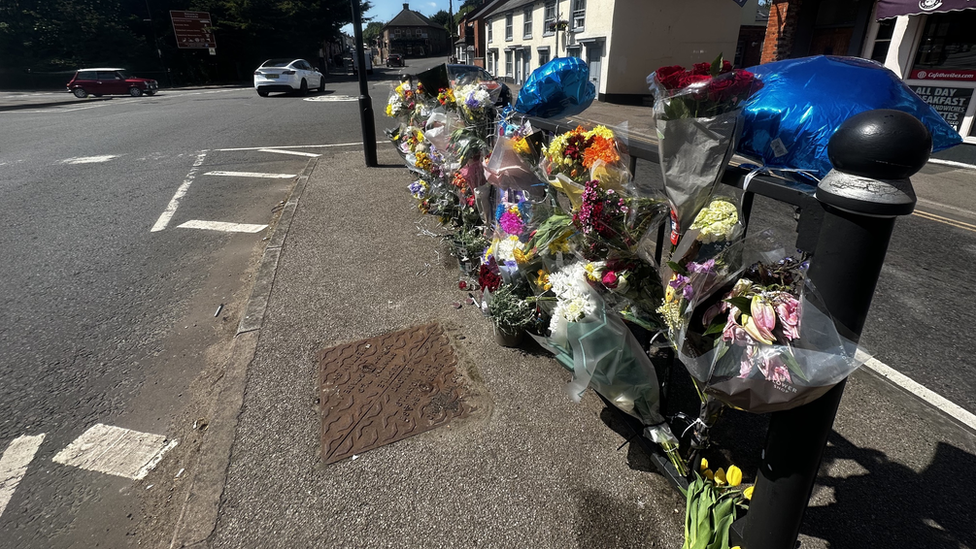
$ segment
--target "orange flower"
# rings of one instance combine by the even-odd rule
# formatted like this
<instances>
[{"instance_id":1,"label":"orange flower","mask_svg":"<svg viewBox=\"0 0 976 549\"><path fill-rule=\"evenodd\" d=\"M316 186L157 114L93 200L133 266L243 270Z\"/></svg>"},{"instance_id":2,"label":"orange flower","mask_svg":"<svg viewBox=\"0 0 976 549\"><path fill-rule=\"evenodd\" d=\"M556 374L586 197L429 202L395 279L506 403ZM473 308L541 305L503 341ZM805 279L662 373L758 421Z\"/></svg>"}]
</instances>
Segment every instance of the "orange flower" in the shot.
<instances>
[{"instance_id":1,"label":"orange flower","mask_svg":"<svg viewBox=\"0 0 976 549\"><path fill-rule=\"evenodd\" d=\"M597 135L593 137L592 145L585 150L583 162L584 167L590 168L598 160L602 160L608 164L612 164L620 160L620 156L617 152L614 140Z\"/></svg>"}]
</instances>

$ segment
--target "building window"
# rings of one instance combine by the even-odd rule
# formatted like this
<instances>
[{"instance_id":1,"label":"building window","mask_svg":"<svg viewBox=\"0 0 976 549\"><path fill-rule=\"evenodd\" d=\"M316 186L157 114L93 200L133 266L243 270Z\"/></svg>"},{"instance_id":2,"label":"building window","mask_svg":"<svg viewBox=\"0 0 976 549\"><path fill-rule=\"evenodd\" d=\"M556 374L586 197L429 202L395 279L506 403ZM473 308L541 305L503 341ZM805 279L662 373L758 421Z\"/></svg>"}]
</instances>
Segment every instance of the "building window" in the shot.
<instances>
[{"instance_id":1,"label":"building window","mask_svg":"<svg viewBox=\"0 0 976 549\"><path fill-rule=\"evenodd\" d=\"M582 58L582 48L577 45L575 46L568 46L566 49L567 55L571 57Z\"/></svg>"},{"instance_id":2,"label":"building window","mask_svg":"<svg viewBox=\"0 0 976 549\"><path fill-rule=\"evenodd\" d=\"M556 29L556 2L546 2L544 9L544 35L548 36L554 34Z\"/></svg>"},{"instance_id":3,"label":"building window","mask_svg":"<svg viewBox=\"0 0 976 549\"><path fill-rule=\"evenodd\" d=\"M549 62L550 58L550 53L548 48L543 49L539 49L538 53L539 59L539 67Z\"/></svg>"},{"instance_id":4,"label":"building window","mask_svg":"<svg viewBox=\"0 0 976 549\"><path fill-rule=\"evenodd\" d=\"M523 38L531 38L532 34L532 21L533 23L532 14L532 7L530 6L524 10L523 21Z\"/></svg>"},{"instance_id":5,"label":"building window","mask_svg":"<svg viewBox=\"0 0 976 549\"><path fill-rule=\"evenodd\" d=\"M492 25L492 21L488 20L486 23L487 35L487 43L491 43L493 39Z\"/></svg>"},{"instance_id":6,"label":"building window","mask_svg":"<svg viewBox=\"0 0 976 549\"><path fill-rule=\"evenodd\" d=\"M394 32L395 38L401 38L402 34L402 29L400 28L395 28Z\"/></svg>"},{"instance_id":7,"label":"building window","mask_svg":"<svg viewBox=\"0 0 976 549\"><path fill-rule=\"evenodd\" d=\"M976 11L969 10L958 12L928 15L921 42L916 55L913 70L962 70L969 71L973 69L973 52L976 48L976 33L972 33L976 22Z\"/></svg>"},{"instance_id":8,"label":"building window","mask_svg":"<svg viewBox=\"0 0 976 549\"><path fill-rule=\"evenodd\" d=\"M505 21L505 40L510 42L513 38L513 13L507 13Z\"/></svg>"},{"instance_id":9,"label":"building window","mask_svg":"<svg viewBox=\"0 0 976 549\"><path fill-rule=\"evenodd\" d=\"M895 18L878 21L878 31L872 51L871 59L883 64L885 62L892 38L895 24Z\"/></svg>"},{"instance_id":10,"label":"building window","mask_svg":"<svg viewBox=\"0 0 976 549\"><path fill-rule=\"evenodd\" d=\"M585 20L585 0L572 0L572 18L571 22L573 30L581 30L584 28Z\"/></svg>"},{"instance_id":11,"label":"building window","mask_svg":"<svg viewBox=\"0 0 976 549\"><path fill-rule=\"evenodd\" d=\"M505 52L505 76L511 77L513 72L513 52L510 50Z\"/></svg>"}]
</instances>

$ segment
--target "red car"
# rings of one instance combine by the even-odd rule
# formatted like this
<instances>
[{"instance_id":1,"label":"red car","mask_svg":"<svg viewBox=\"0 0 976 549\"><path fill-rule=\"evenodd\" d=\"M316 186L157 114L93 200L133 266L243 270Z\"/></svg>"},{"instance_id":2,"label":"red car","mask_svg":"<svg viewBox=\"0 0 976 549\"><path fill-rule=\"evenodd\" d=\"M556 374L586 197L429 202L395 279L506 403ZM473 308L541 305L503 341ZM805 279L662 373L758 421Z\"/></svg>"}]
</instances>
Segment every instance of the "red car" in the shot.
<instances>
[{"instance_id":1,"label":"red car","mask_svg":"<svg viewBox=\"0 0 976 549\"><path fill-rule=\"evenodd\" d=\"M97 97L104 95L130 95L134 97L145 95L153 95L158 89L157 81L153 79L136 78L126 76L122 68L87 68L78 70L67 85L68 91L79 98L86 98L89 94Z\"/></svg>"}]
</instances>

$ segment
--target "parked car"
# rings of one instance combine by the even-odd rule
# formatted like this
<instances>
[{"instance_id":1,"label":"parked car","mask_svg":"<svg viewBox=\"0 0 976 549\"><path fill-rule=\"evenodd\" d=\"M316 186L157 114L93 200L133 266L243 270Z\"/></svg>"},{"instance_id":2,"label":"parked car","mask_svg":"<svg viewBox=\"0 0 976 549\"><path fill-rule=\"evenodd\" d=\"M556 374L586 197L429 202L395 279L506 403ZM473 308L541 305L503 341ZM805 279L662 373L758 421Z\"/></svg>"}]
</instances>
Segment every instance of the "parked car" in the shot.
<instances>
[{"instance_id":1,"label":"parked car","mask_svg":"<svg viewBox=\"0 0 976 549\"><path fill-rule=\"evenodd\" d=\"M390 54L386 61L386 67L405 67L403 56L400 54Z\"/></svg>"},{"instance_id":2,"label":"parked car","mask_svg":"<svg viewBox=\"0 0 976 549\"><path fill-rule=\"evenodd\" d=\"M490 89L501 88L495 105L501 106L510 105L513 103L512 93L509 87L503 82L498 80L484 69L480 67L472 65L456 64L448 64L447 67L453 86L480 81L487 82Z\"/></svg>"},{"instance_id":3,"label":"parked car","mask_svg":"<svg viewBox=\"0 0 976 549\"><path fill-rule=\"evenodd\" d=\"M304 59L279 58L266 60L254 73L254 86L258 94L262 97L267 97L270 92L297 92L302 95L307 95L309 88L317 88L320 92L325 90L325 76Z\"/></svg>"},{"instance_id":4,"label":"parked car","mask_svg":"<svg viewBox=\"0 0 976 549\"><path fill-rule=\"evenodd\" d=\"M90 95L98 97L104 95L129 95L136 97L155 94L158 89L158 84L156 80L126 76L123 68L86 68L78 70L67 84L67 90L79 98L84 98Z\"/></svg>"}]
</instances>

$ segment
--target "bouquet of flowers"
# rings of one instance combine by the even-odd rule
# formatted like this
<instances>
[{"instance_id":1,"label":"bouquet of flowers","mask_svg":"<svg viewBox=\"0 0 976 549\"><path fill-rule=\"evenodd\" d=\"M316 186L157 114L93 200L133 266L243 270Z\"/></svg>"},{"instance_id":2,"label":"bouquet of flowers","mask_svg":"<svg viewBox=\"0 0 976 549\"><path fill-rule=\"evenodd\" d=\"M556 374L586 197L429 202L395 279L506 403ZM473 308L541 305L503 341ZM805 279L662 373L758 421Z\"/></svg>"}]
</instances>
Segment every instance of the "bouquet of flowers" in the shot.
<instances>
[{"instance_id":1,"label":"bouquet of flowers","mask_svg":"<svg viewBox=\"0 0 976 549\"><path fill-rule=\"evenodd\" d=\"M704 392L736 408L758 413L787 409L812 401L853 372L862 362L855 360L856 344L841 337L806 276L807 261L802 257L783 257L777 261L768 259L754 264L746 270L722 299L705 310L701 320L706 335L715 335L714 348L697 357L688 356L679 348L679 355L692 374L704 387Z\"/></svg>"},{"instance_id":2,"label":"bouquet of flowers","mask_svg":"<svg viewBox=\"0 0 976 549\"><path fill-rule=\"evenodd\" d=\"M580 207L573 213L573 223L582 234L585 246L581 253L587 260L596 260L607 257L613 252L617 254L633 255L634 250L649 228L663 221L666 206L663 200L640 197L630 197L612 189L603 189L597 180L591 180L585 184L584 190L580 198Z\"/></svg>"},{"instance_id":3,"label":"bouquet of flowers","mask_svg":"<svg viewBox=\"0 0 976 549\"><path fill-rule=\"evenodd\" d=\"M601 168L614 175L613 181L606 185L620 189L620 183L630 179L630 174L626 167L625 156L620 149L619 144L612 130L604 126L597 126L588 132L580 126L573 130L554 137L543 153L543 167L547 176L553 179L561 175L566 177L569 181L581 184L592 179L591 171L594 167Z\"/></svg>"},{"instance_id":4,"label":"bouquet of flowers","mask_svg":"<svg viewBox=\"0 0 976 549\"><path fill-rule=\"evenodd\" d=\"M454 98L459 111L468 125L472 126L487 137L493 124L495 117L494 107L497 90L490 90L487 84L480 82L458 86L454 91Z\"/></svg>"},{"instance_id":5,"label":"bouquet of flowers","mask_svg":"<svg viewBox=\"0 0 976 549\"><path fill-rule=\"evenodd\" d=\"M654 111L658 133L660 160L665 187L672 209L672 245L676 245L700 209L706 205L713 190L720 180L735 149L735 144L742 127L740 114L745 100L762 87L762 83L747 71L735 69L720 56L712 63L698 63L690 70L677 66L662 67L647 77L647 81L655 97Z\"/></svg>"},{"instance_id":6,"label":"bouquet of flowers","mask_svg":"<svg viewBox=\"0 0 976 549\"><path fill-rule=\"evenodd\" d=\"M396 118L408 124L413 124L426 118L428 106L425 101L423 87L418 83L415 87L408 78L396 85L391 93L385 111L388 117Z\"/></svg>"}]
</instances>

